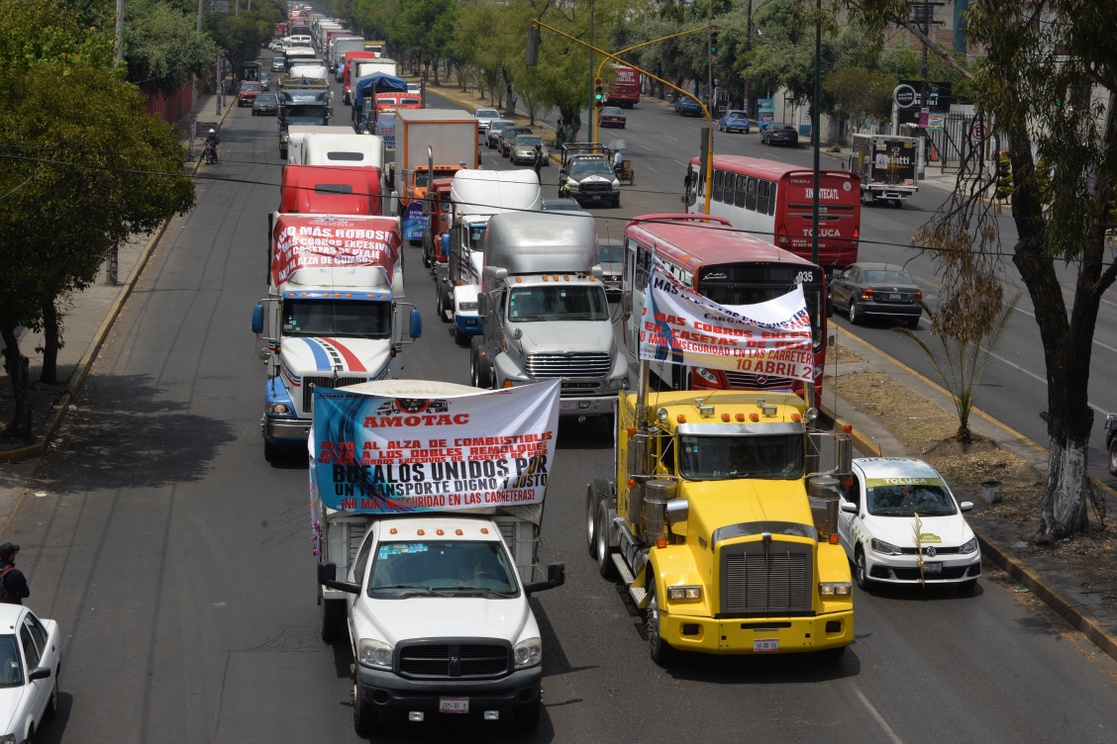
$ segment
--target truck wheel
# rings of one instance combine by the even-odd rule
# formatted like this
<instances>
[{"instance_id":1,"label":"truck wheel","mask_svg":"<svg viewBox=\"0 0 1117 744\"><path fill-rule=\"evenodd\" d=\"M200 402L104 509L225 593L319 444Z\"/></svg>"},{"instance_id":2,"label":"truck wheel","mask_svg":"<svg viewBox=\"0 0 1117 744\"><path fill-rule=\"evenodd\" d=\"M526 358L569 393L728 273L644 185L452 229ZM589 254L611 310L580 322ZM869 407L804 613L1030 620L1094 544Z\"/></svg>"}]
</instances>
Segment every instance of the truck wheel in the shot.
<instances>
[{"instance_id":1,"label":"truck wheel","mask_svg":"<svg viewBox=\"0 0 1117 744\"><path fill-rule=\"evenodd\" d=\"M612 559L612 550L609 544L608 505L606 501L598 502L596 509L595 538L595 550L594 554L599 573L602 577L608 580L615 580L616 571Z\"/></svg>"},{"instance_id":2,"label":"truck wheel","mask_svg":"<svg viewBox=\"0 0 1117 744\"><path fill-rule=\"evenodd\" d=\"M443 293L440 286L436 291L436 313L441 322L446 322L446 316L443 303Z\"/></svg>"},{"instance_id":3,"label":"truck wheel","mask_svg":"<svg viewBox=\"0 0 1117 744\"><path fill-rule=\"evenodd\" d=\"M332 645L341 640L346 628L346 602L342 600L322 600L321 605L321 637L323 642Z\"/></svg>"},{"instance_id":4,"label":"truck wheel","mask_svg":"<svg viewBox=\"0 0 1117 744\"><path fill-rule=\"evenodd\" d=\"M455 325L454 331L453 331L456 344L463 347L469 345L470 336L464 333Z\"/></svg>"},{"instance_id":5,"label":"truck wheel","mask_svg":"<svg viewBox=\"0 0 1117 744\"><path fill-rule=\"evenodd\" d=\"M364 700L363 690L364 686L355 675L353 690L353 707L354 729L358 736L367 738L372 734L377 722L377 714L373 705Z\"/></svg>"},{"instance_id":6,"label":"truck wheel","mask_svg":"<svg viewBox=\"0 0 1117 744\"><path fill-rule=\"evenodd\" d=\"M674 661L678 653L671 645L662 639L660 625L660 616L654 579L648 588L648 603L646 611L646 627L649 645L649 651L652 661L660 666L665 666Z\"/></svg>"},{"instance_id":7,"label":"truck wheel","mask_svg":"<svg viewBox=\"0 0 1117 744\"><path fill-rule=\"evenodd\" d=\"M596 557L596 520L598 504L608 501L611 495L608 484L604 480L596 479L587 485L587 490L585 506L587 538L587 546L590 557Z\"/></svg>"},{"instance_id":8,"label":"truck wheel","mask_svg":"<svg viewBox=\"0 0 1117 744\"><path fill-rule=\"evenodd\" d=\"M513 711L513 726L516 731L524 733L530 733L535 731L538 727L540 722L542 710L541 694L533 702L523 705L517 706Z\"/></svg>"},{"instance_id":9,"label":"truck wheel","mask_svg":"<svg viewBox=\"0 0 1117 744\"><path fill-rule=\"evenodd\" d=\"M1108 443L1108 469L1111 475L1117 475L1117 436Z\"/></svg>"}]
</instances>

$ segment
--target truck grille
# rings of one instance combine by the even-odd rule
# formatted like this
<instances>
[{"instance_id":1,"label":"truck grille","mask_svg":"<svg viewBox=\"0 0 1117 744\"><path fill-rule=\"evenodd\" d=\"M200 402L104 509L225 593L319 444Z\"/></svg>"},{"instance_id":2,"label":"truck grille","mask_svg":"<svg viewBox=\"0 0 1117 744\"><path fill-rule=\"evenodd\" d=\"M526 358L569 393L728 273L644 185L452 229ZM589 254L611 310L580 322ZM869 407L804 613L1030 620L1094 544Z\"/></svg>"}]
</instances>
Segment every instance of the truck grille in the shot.
<instances>
[{"instance_id":1,"label":"truck grille","mask_svg":"<svg viewBox=\"0 0 1117 744\"><path fill-rule=\"evenodd\" d=\"M356 377L351 376L338 378L328 377L303 377L303 410L309 413L312 409L313 392L316 387L329 388L336 388L366 382L370 379L367 377Z\"/></svg>"},{"instance_id":2,"label":"truck grille","mask_svg":"<svg viewBox=\"0 0 1117 744\"><path fill-rule=\"evenodd\" d=\"M583 182L579 185L579 190L584 193L606 193L612 190L612 186L611 183L604 181L589 181Z\"/></svg>"},{"instance_id":3,"label":"truck grille","mask_svg":"<svg viewBox=\"0 0 1117 744\"><path fill-rule=\"evenodd\" d=\"M793 380L787 377L758 375L739 372L725 371L727 385L732 389L759 390L790 390L793 386Z\"/></svg>"},{"instance_id":4,"label":"truck grille","mask_svg":"<svg viewBox=\"0 0 1117 744\"><path fill-rule=\"evenodd\" d=\"M531 378L601 378L608 375L611 365L610 355L603 353L582 353L580 354L529 354L526 363L526 369Z\"/></svg>"},{"instance_id":5,"label":"truck grille","mask_svg":"<svg viewBox=\"0 0 1117 744\"><path fill-rule=\"evenodd\" d=\"M436 679L463 678L482 679L503 677L512 670L512 655L510 645L505 644L478 642L462 642L458 643L412 643L398 647L398 663L400 676L415 679Z\"/></svg>"},{"instance_id":6,"label":"truck grille","mask_svg":"<svg viewBox=\"0 0 1117 744\"><path fill-rule=\"evenodd\" d=\"M767 616L775 614L803 614L812 611L813 570L812 565L813 545L773 540L766 552L761 541L730 545L721 550L721 614L728 617Z\"/></svg>"}]
</instances>

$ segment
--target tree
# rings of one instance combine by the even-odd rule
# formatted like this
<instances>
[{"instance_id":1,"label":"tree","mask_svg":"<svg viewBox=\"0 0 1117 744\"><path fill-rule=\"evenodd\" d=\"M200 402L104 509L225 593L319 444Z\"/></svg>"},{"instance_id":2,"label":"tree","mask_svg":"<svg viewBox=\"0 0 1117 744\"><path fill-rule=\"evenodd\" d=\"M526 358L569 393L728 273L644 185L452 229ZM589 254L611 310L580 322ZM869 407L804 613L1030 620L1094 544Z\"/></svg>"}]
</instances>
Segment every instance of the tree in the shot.
<instances>
[{"instance_id":1,"label":"tree","mask_svg":"<svg viewBox=\"0 0 1117 744\"><path fill-rule=\"evenodd\" d=\"M169 96L179 89L191 74L203 77L219 53L218 47L207 34L197 34L195 18L189 18L176 8L157 0L130 0L125 7L124 59L128 69L127 79L133 83Z\"/></svg>"},{"instance_id":2,"label":"tree","mask_svg":"<svg viewBox=\"0 0 1117 744\"><path fill-rule=\"evenodd\" d=\"M22 43L0 44L0 131L4 140L0 146L0 193L5 194L4 210L0 210L0 260L7 269L0 276L0 337L5 342L4 357L17 402L15 415L5 434L25 440L31 437L26 366L16 335L18 326L41 330L61 343L60 324L67 296L93 282L113 243L155 228L161 221L194 206L194 184L182 174L182 148L172 127L147 114L140 94L112 66L111 38L77 25L72 14L61 11L49 0L11 0L0 8L0 26L20 30ZM43 381L55 382L52 349L44 349Z\"/></svg>"},{"instance_id":3,"label":"tree","mask_svg":"<svg viewBox=\"0 0 1117 744\"><path fill-rule=\"evenodd\" d=\"M823 83L824 90L835 103L836 107L855 129L860 129L868 118L884 120L890 118L892 103L892 92L896 84L895 79L885 73L871 71L860 67L845 66L828 75Z\"/></svg>"},{"instance_id":4,"label":"tree","mask_svg":"<svg viewBox=\"0 0 1117 744\"><path fill-rule=\"evenodd\" d=\"M979 0L971 3L965 15L968 39L986 52L971 79L984 115L996 123L997 134L1007 146L1012 175L1012 217L1019 237L1008 249L1031 300L1044 350L1047 378L1048 477L1036 540L1044 543L1070 536L1088 527L1087 500L1092 488L1086 473L1088 445L1095 417L1087 399L1094 332L1102 297L1117 279L1117 264L1109 234L1117 190L1117 63L1111 42L1117 33L1117 6L1110 0ZM991 184L983 162L964 162L956 191L934 220L915 237L938 261L968 251L990 271L1000 264L994 206L982 198ZM899 0L862 0L856 8L881 29L890 22L907 26L912 33L921 36L906 19L907 2ZM1070 306L1065 298L1057 267L1075 273ZM945 61L950 55L932 48Z\"/></svg>"}]
</instances>

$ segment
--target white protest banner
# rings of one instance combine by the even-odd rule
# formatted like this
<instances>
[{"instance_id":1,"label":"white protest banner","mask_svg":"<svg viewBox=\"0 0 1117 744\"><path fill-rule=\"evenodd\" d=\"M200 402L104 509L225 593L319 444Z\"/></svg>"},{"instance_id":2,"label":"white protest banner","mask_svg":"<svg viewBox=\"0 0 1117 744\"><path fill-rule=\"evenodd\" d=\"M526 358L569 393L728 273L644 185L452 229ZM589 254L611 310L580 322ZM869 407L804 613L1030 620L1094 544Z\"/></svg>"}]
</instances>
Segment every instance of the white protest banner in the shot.
<instances>
[{"instance_id":1,"label":"white protest banner","mask_svg":"<svg viewBox=\"0 0 1117 744\"><path fill-rule=\"evenodd\" d=\"M641 359L813 381L812 329L801 284L783 297L752 305L722 306L684 286L657 260L651 275L642 314L639 335L639 355Z\"/></svg>"},{"instance_id":2,"label":"white protest banner","mask_svg":"<svg viewBox=\"0 0 1117 744\"><path fill-rule=\"evenodd\" d=\"M560 380L499 390L428 398L394 397L344 389L317 389L314 394L314 417L311 441L311 488L319 493L324 507L344 512L376 514L488 508L541 504L554 456L558 420Z\"/></svg>"},{"instance_id":3,"label":"white protest banner","mask_svg":"<svg viewBox=\"0 0 1117 744\"><path fill-rule=\"evenodd\" d=\"M389 283L400 257L401 240L398 221L392 217L283 214L277 217L273 231L274 247L271 269L273 286L278 286L288 280L292 274L302 269L324 269L370 267L378 269Z\"/></svg>"}]
</instances>

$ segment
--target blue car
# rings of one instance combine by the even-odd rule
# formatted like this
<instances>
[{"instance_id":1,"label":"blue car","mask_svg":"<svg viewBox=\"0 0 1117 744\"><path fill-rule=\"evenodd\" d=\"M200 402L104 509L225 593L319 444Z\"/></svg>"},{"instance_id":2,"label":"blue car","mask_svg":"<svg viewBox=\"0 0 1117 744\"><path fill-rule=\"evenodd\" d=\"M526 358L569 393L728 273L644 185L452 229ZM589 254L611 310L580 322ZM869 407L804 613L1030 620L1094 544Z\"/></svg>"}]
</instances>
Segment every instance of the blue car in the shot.
<instances>
[{"instance_id":1,"label":"blue car","mask_svg":"<svg viewBox=\"0 0 1117 744\"><path fill-rule=\"evenodd\" d=\"M674 103L674 111L676 115L702 116L702 109L697 102L684 96L679 96Z\"/></svg>"},{"instance_id":2,"label":"blue car","mask_svg":"<svg viewBox=\"0 0 1117 744\"><path fill-rule=\"evenodd\" d=\"M728 110L719 120L718 127L721 132L730 132L737 131L746 133L750 133L750 123L748 118L746 112L738 110Z\"/></svg>"}]
</instances>

